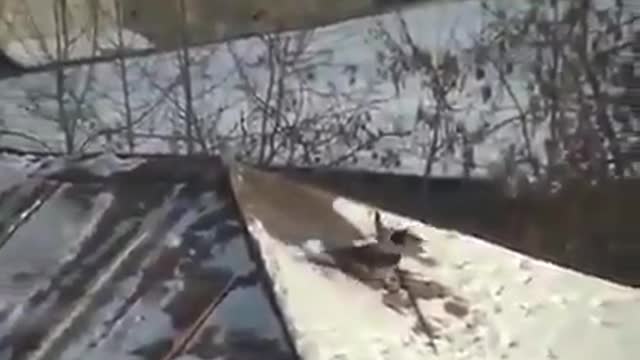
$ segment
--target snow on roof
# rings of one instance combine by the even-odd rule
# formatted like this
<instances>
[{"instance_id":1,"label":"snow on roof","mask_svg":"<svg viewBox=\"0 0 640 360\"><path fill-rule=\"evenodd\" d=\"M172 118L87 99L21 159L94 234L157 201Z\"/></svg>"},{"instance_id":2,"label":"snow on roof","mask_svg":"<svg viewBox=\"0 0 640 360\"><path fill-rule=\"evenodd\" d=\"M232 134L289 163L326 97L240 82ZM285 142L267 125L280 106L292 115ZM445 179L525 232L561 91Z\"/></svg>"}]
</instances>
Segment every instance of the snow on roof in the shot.
<instances>
[{"instance_id":1,"label":"snow on roof","mask_svg":"<svg viewBox=\"0 0 640 360\"><path fill-rule=\"evenodd\" d=\"M112 154L74 159L33 159L0 153L0 359L121 359L126 360L187 358L206 359L215 356L242 359L296 359L269 291L268 279L249 246L250 242L226 181L226 171L215 158L119 158Z\"/></svg>"},{"instance_id":2,"label":"snow on roof","mask_svg":"<svg viewBox=\"0 0 640 360\"><path fill-rule=\"evenodd\" d=\"M328 247L335 246L336 238L319 239L314 226L323 221L320 214L334 213L358 230L364 237L372 231L372 208L362 203L316 190L300 191L300 186L283 179L282 187L267 194L251 189L276 180L279 176L239 167L232 176L235 191L251 233L258 242L268 271L273 279L279 303L282 307L301 356L306 359L564 359L635 359L640 347L640 291L558 267L456 232L443 230L381 210L383 222L392 228L405 229L421 240L424 255L404 257L399 266L405 291L395 293L369 285L358 277L338 269L315 264L305 255L304 244L311 240L323 243ZM260 202L278 197L283 200L266 210ZM277 230L286 226L297 229L284 235ZM318 215L316 224L304 215L312 212ZM334 233L344 241L348 237L344 231Z\"/></svg>"},{"instance_id":3,"label":"snow on roof","mask_svg":"<svg viewBox=\"0 0 640 360\"><path fill-rule=\"evenodd\" d=\"M11 155L0 156L0 358L19 356L29 359L141 359L147 357L193 359L221 356L246 359L475 359L633 359L640 348L640 291L539 261L470 236L431 226L304 183L286 175L284 168L271 173L236 164L229 169L214 157L126 158L110 154L63 160ZM391 237L401 234L404 250L397 267L375 265L375 244L383 242L382 231Z\"/></svg>"}]
</instances>

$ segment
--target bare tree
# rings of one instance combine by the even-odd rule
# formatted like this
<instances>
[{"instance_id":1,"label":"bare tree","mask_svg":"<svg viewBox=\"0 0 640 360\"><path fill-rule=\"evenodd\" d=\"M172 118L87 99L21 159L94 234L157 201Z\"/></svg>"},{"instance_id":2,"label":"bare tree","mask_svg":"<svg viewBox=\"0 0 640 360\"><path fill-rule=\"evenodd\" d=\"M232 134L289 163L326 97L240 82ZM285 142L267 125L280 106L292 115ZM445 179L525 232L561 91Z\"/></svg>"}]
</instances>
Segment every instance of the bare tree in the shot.
<instances>
[{"instance_id":1,"label":"bare tree","mask_svg":"<svg viewBox=\"0 0 640 360\"><path fill-rule=\"evenodd\" d=\"M129 152L134 152L135 148L134 129L133 117L132 113L130 92L129 75L126 58L124 54L125 45L124 36L123 11L121 4L121 0L114 0L114 6L116 11L117 27L117 49L118 57L117 61L122 89L124 111L126 131L126 139Z\"/></svg>"},{"instance_id":2,"label":"bare tree","mask_svg":"<svg viewBox=\"0 0 640 360\"><path fill-rule=\"evenodd\" d=\"M325 49L313 49L314 32L308 31L285 34L266 34L257 36L248 48L254 51L249 55L240 55L237 47L230 43L228 49L233 59L239 81L238 87L245 98L244 107L234 131L228 136L227 141L234 141L242 150L239 156L262 165L274 164L336 166L349 162L357 162L360 152L371 150L382 138L402 136L401 132L383 131L373 125L373 115L385 98L373 93L372 87L357 88L356 84L358 75L357 64L336 64L332 62L333 52ZM337 85L338 79L319 79L317 74L323 70L340 68L347 86Z\"/></svg>"},{"instance_id":3,"label":"bare tree","mask_svg":"<svg viewBox=\"0 0 640 360\"><path fill-rule=\"evenodd\" d=\"M634 170L623 151L626 135L634 120L628 105L620 100L621 60L621 55L633 45L629 36L633 24L638 23L638 18L625 8L624 2L618 1L606 6L590 0L568 1L549 0L545 2L533 2L524 10L492 7L485 3L484 8L490 19L480 36L476 49L476 71L496 73L496 88L507 93L510 100L516 106L524 142L523 151L518 151L517 163L531 166L538 178L544 175L549 182L573 177L592 181L635 174ZM545 135L543 152L546 158L545 170L538 169L542 161L530 141L531 136L542 131ZM526 79L526 85L521 87L522 79Z\"/></svg>"},{"instance_id":4,"label":"bare tree","mask_svg":"<svg viewBox=\"0 0 640 360\"><path fill-rule=\"evenodd\" d=\"M187 154L192 154L194 151L194 120L195 116L193 106L192 85L190 55L189 50L190 40L186 21L187 12L185 0L179 0L179 8L181 23L180 22L181 35L180 33L181 44L178 56L181 77L184 94L184 116L186 140Z\"/></svg>"},{"instance_id":5,"label":"bare tree","mask_svg":"<svg viewBox=\"0 0 640 360\"><path fill-rule=\"evenodd\" d=\"M470 126L456 119L465 109L458 99L463 92L467 75L455 52L449 49L442 51L428 49L418 45L406 21L400 13L394 19L399 30L393 31L380 21L370 31L370 35L377 45L376 56L379 76L393 85L396 97L403 96L405 91L416 91L414 87L406 90L407 80L416 83L422 100L417 104L413 129L414 140L425 162L422 174L426 176L433 174L434 165L439 162L446 166L445 156L452 155L459 158L464 173L468 176L475 166L474 155L474 144L482 134L477 131L469 130Z\"/></svg>"}]
</instances>

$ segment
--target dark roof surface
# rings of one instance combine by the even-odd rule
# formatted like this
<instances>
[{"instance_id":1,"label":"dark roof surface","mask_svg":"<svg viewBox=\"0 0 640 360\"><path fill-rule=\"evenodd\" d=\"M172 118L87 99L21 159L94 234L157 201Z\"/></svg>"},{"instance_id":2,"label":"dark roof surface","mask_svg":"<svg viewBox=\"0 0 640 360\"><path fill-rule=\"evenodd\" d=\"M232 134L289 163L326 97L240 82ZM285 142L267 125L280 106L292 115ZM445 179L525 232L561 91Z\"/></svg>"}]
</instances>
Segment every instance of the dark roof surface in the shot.
<instances>
[{"instance_id":1,"label":"dark roof surface","mask_svg":"<svg viewBox=\"0 0 640 360\"><path fill-rule=\"evenodd\" d=\"M295 357L271 293L268 277L260 265L231 194L225 171L220 163L210 159L185 162L170 158L144 160L126 171L97 176L68 164L48 172L46 176L27 177L25 169L42 168L43 161L4 161L0 172L0 359L168 359L191 353L197 359L289 359Z\"/></svg>"}]
</instances>

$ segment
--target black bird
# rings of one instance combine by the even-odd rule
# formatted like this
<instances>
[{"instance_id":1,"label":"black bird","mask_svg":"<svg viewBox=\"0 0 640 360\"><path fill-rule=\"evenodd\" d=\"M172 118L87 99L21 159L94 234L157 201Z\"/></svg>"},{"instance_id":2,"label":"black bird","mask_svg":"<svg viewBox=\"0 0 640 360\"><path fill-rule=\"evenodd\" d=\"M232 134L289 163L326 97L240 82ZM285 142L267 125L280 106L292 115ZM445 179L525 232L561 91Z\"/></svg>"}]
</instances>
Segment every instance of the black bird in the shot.
<instances>
[{"instance_id":1,"label":"black bird","mask_svg":"<svg viewBox=\"0 0 640 360\"><path fill-rule=\"evenodd\" d=\"M395 269L405 254L414 252L419 248L421 240L409 234L408 229L394 229L387 227L382 223L380 213L376 211L374 215L375 229L375 241L361 245L357 245L327 249L322 248L318 245L315 249L305 248L308 260L321 265L337 268L369 284L381 285L385 287L395 286Z\"/></svg>"}]
</instances>

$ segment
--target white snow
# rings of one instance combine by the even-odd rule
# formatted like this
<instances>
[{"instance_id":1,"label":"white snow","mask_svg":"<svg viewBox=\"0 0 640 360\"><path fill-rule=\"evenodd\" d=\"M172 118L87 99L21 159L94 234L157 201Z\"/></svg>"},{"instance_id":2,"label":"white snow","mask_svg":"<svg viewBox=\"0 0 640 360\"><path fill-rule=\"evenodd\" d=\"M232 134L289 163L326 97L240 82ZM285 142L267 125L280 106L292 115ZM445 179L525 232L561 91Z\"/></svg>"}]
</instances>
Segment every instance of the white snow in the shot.
<instances>
[{"instance_id":1,"label":"white snow","mask_svg":"<svg viewBox=\"0 0 640 360\"><path fill-rule=\"evenodd\" d=\"M25 181L27 177L37 163L30 161L29 157L6 154L0 154L0 193L1 193L10 188Z\"/></svg>"},{"instance_id":2,"label":"white snow","mask_svg":"<svg viewBox=\"0 0 640 360\"><path fill-rule=\"evenodd\" d=\"M350 359L358 360L397 359L424 359L429 357L432 350L426 345L429 340L426 336L414 334L411 329L414 324L413 319L399 314L381 305L381 294L371 291L364 285L336 271L328 274L300 258L293 255L292 250L269 235L258 219L249 221L248 229L259 242L268 269L274 281L275 289L287 318L289 329L294 337L298 350L303 358L307 360Z\"/></svg>"},{"instance_id":3,"label":"white snow","mask_svg":"<svg viewBox=\"0 0 640 360\"><path fill-rule=\"evenodd\" d=\"M425 251L438 260L440 266L427 269L409 258L401 265L437 280L458 291L473 304L472 309L486 321L486 331L482 341L489 351L487 355L498 356L504 353L511 358L542 358L552 352L562 359L596 359L600 358L631 359L640 348L640 313L636 311L640 304L640 291L588 276L519 254L476 238L435 228L386 212L387 221L395 222L426 239ZM368 207L345 199L337 199L334 205L338 213L363 227L362 215ZM455 344L458 338L453 337L454 341L451 345L458 351L468 350L467 344ZM608 303L603 307L592 306L601 303ZM469 354L470 358L476 358L477 354Z\"/></svg>"},{"instance_id":4,"label":"white snow","mask_svg":"<svg viewBox=\"0 0 640 360\"><path fill-rule=\"evenodd\" d=\"M107 177L117 172L123 172L130 171L146 161L141 158L120 158L112 152L104 152L97 156L84 160L76 160L64 157L54 159L44 164L42 168L38 170L38 174L44 176L53 174L64 170L68 170L70 166L76 166L81 168L91 174L102 177Z\"/></svg>"},{"instance_id":5,"label":"white snow","mask_svg":"<svg viewBox=\"0 0 640 360\"><path fill-rule=\"evenodd\" d=\"M428 322L435 326L438 336L435 342L438 355L428 346L429 338L412 330L417 320L413 313L398 313L383 305L380 292L367 287L337 270L320 268L297 255L300 250L271 236L258 218L248 218L249 230L258 241L269 272L273 279L279 303L283 307L290 331L303 358L312 360L339 359L550 359L635 359L640 347L640 291L578 273L504 249L476 238L437 228L387 212L382 212L384 224L405 228L424 239L424 251L437 261L438 265L429 267L411 258L403 258L400 267L416 277L441 283L454 292L449 297L418 301L421 312ZM344 198L337 198L334 203L334 210L365 233L371 229L370 207ZM455 299L469 305L469 315L458 318L443 310L446 303Z\"/></svg>"}]
</instances>

